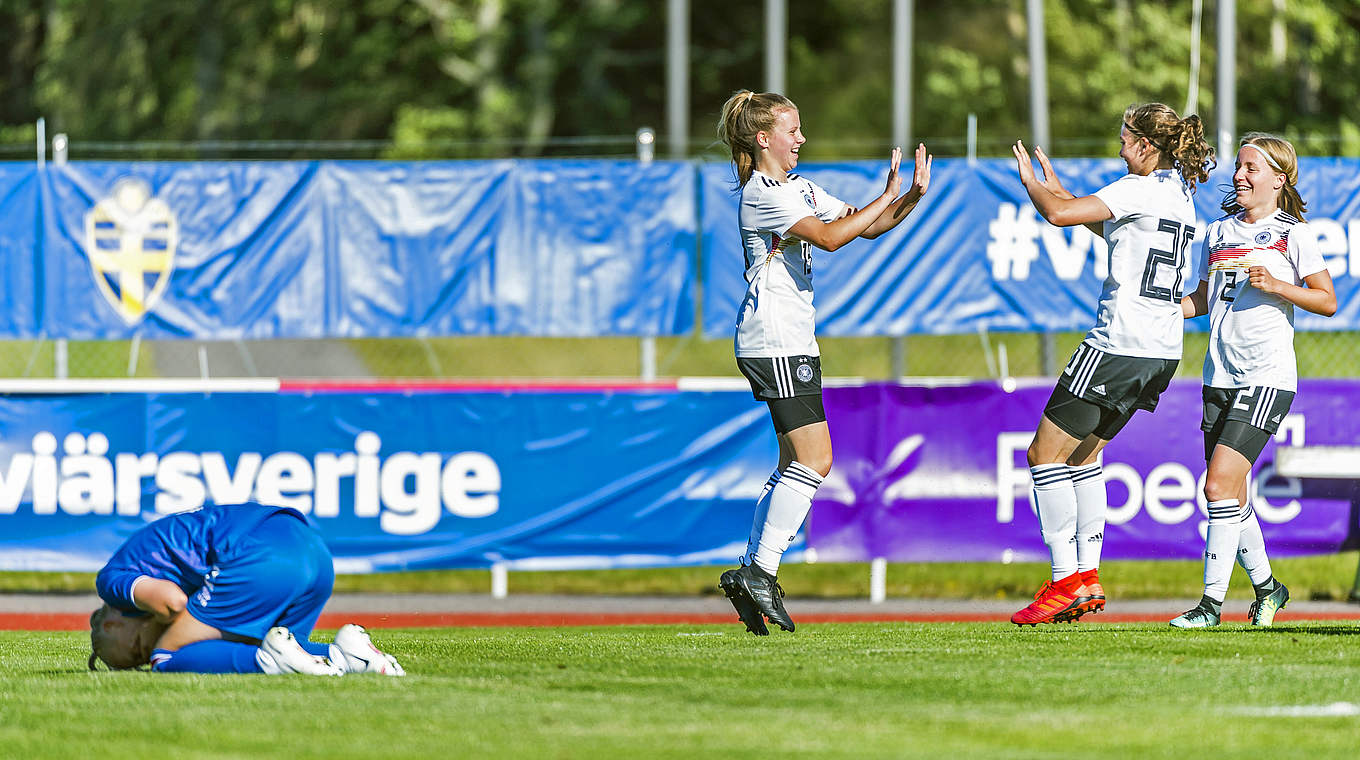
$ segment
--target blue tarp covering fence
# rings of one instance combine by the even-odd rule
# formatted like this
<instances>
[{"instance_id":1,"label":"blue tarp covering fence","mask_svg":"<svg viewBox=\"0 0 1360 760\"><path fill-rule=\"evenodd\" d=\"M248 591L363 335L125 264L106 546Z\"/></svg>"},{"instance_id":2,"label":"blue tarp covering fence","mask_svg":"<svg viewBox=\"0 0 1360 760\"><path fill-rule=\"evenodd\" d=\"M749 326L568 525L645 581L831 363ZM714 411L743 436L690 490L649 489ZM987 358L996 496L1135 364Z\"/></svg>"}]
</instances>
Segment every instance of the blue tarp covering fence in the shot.
<instances>
[{"instance_id":1,"label":"blue tarp covering fence","mask_svg":"<svg viewBox=\"0 0 1360 760\"><path fill-rule=\"evenodd\" d=\"M705 337L728 337L744 285L732 172L725 164L546 161L424 162L315 162L80 163L39 168L29 164L0 164L1 338L280 338L453 335L627 336L682 335L694 331L697 310ZM903 225L874 241L862 240L814 259L820 332L829 336L939 334L989 330L1084 330L1090 325L1104 267L1100 242L1083 228L1060 230L1037 220L1009 161L936 160L931 194ZM1331 320L1300 313L1302 329L1360 329L1356 273L1360 268L1360 159L1302 159L1300 186L1337 286L1340 310ZM805 165L801 171L847 202L859 205L880 192L884 162ZM1070 190L1087 194L1121 174L1118 160L1068 160L1055 163ZM1196 196L1201 220L1213 220L1229 171L1220 169Z\"/></svg>"}]
</instances>

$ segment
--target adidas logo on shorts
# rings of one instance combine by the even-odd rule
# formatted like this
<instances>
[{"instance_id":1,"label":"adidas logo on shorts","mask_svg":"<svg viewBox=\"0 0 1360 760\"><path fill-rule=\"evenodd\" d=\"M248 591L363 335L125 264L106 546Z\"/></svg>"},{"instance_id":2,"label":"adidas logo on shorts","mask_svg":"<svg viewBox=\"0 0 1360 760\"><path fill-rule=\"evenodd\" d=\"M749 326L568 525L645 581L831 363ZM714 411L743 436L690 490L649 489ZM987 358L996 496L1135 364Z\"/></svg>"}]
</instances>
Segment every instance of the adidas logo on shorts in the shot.
<instances>
[{"instance_id":1,"label":"adidas logo on shorts","mask_svg":"<svg viewBox=\"0 0 1360 760\"><path fill-rule=\"evenodd\" d=\"M1106 387L1102 384L1091 387L1091 392L1097 394L1102 395L1106 395Z\"/></svg>"}]
</instances>

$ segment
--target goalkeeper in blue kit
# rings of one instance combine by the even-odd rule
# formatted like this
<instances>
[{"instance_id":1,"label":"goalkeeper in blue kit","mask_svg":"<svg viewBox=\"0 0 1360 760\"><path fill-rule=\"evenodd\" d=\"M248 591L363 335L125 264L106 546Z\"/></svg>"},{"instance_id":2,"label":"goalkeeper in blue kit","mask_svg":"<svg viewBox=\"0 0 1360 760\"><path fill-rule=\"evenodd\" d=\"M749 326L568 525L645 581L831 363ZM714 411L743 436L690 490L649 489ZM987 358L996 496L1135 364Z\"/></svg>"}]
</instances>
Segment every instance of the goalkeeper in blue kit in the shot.
<instances>
[{"instance_id":1,"label":"goalkeeper in blue kit","mask_svg":"<svg viewBox=\"0 0 1360 760\"><path fill-rule=\"evenodd\" d=\"M313 521L291 508L246 504L237 506L209 506L160 518L131 535L96 576L96 589L105 604L91 615L92 670L99 659L115 670L149 665L156 672L241 673L336 675L359 672L405 675L396 659L376 649L362 627L350 623L340 629L333 644L312 642L308 639L333 588L333 559Z\"/></svg>"}]
</instances>

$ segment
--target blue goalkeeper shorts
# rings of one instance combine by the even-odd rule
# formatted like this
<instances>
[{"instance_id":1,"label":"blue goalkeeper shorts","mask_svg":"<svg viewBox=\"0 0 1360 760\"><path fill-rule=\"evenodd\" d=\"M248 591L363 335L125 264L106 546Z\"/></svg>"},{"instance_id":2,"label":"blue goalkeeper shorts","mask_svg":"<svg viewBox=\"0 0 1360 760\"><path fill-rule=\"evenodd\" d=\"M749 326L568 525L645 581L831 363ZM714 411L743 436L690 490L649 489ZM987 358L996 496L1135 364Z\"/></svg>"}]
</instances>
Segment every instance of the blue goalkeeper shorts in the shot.
<instances>
[{"instance_id":1,"label":"blue goalkeeper shorts","mask_svg":"<svg viewBox=\"0 0 1360 760\"><path fill-rule=\"evenodd\" d=\"M247 534L239 536L228 547L214 547L218 556L205 577L205 585L190 597L187 608L193 618L227 633L253 640L262 640L268 630L276 626L286 626L298 640L306 641L333 589L334 573L332 557L318 532L298 516L282 512L270 516Z\"/></svg>"}]
</instances>

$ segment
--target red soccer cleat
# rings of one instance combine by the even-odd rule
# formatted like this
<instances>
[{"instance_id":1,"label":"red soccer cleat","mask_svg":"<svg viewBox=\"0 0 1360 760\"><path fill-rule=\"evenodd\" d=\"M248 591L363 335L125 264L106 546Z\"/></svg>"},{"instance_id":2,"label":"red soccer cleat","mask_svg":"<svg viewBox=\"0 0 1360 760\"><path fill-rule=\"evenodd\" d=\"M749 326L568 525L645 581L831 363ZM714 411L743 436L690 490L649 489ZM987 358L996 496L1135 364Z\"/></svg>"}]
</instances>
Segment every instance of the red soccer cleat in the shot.
<instances>
[{"instance_id":1,"label":"red soccer cleat","mask_svg":"<svg viewBox=\"0 0 1360 760\"><path fill-rule=\"evenodd\" d=\"M1075 573L1057 582L1046 581L1035 595L1035 601L1011 617L1011 622L1018 625L1036 625L1042 623L1069 622L1076 620L1082 614L1077 593L1082 587L1080 576Z\"/></svg>"},{"instance_id":2,"label":"red soccer cleat","mask_svg":"<svg viewBox=\"0 0 1360 760\"><path fill-rule=\"evenodd\" d=\"M1099 580L1097 569L1092 569L1081 573L1081 586L1078 590L1077 595L1079 606L1077 617L1090 613L1098 613L1104 609L1106 600L1102 585Z\"/></svg>"}]
</instances>

